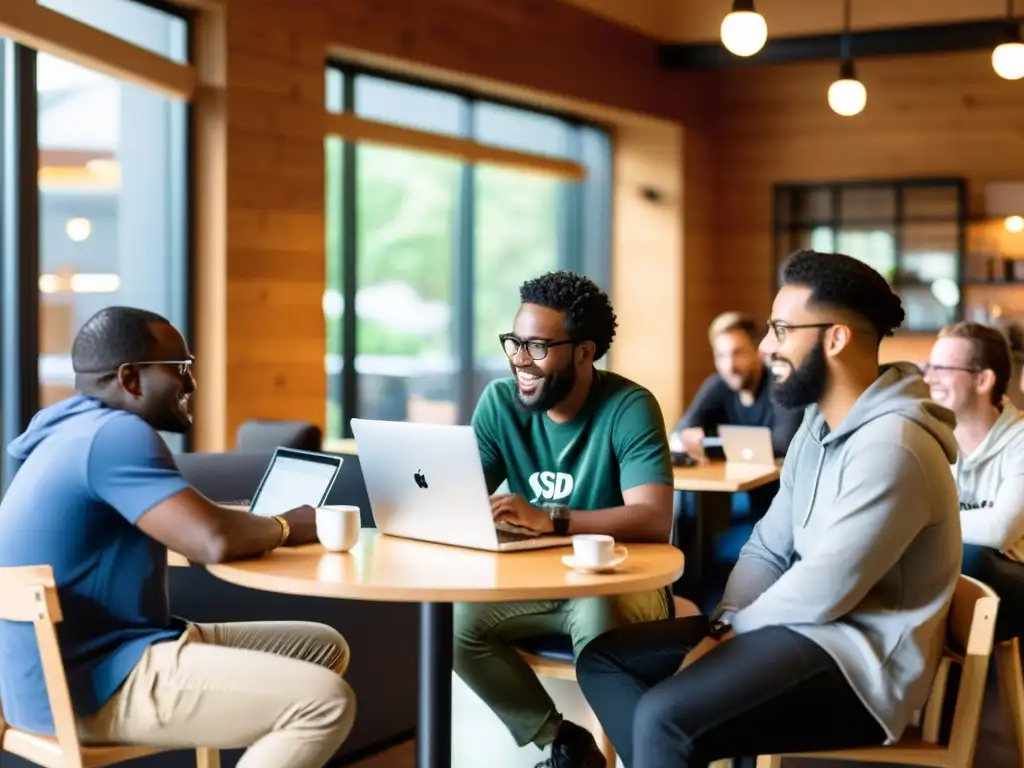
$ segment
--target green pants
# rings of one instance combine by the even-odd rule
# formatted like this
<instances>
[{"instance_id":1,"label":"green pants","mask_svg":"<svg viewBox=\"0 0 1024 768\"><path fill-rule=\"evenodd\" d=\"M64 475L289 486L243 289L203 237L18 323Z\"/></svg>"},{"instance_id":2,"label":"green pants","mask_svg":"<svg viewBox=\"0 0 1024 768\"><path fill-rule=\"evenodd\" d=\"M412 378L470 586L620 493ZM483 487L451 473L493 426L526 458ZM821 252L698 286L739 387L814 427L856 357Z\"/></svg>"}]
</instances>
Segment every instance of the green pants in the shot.
<instances>
[{"instance_id":1,"label":"green pants","mask_svg":"<svg viewBox=\"0 0 1024 768\"><path fill-rule=\"evenodd\" d=\"M457 603L454 607L454 669L459 676L502 720L520 747L534 741L541 748L551 741L560 718L553 702L533 672L512 645L517 640L541 635L566 634L571 637L575 657L594 638L606 631L619 626L667 618L669 614L669 597L665 589L613 597L598 597L551 601L493 603Z\"/></svg>"}]
</instances>

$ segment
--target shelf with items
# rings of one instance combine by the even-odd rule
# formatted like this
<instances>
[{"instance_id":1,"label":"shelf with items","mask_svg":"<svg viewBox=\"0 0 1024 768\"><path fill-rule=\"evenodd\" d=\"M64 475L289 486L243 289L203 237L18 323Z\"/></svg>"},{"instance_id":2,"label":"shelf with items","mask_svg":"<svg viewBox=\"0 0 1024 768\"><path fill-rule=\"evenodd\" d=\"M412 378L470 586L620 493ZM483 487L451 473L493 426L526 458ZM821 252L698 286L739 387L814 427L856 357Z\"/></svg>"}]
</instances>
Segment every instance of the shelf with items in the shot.
<instances>
[{"instance_id":1,"label":"shelf with items","mask_svg":"<svg viewBox=\"0 0 1024 768\"><path fill-rule=\"evenodd\" d=\"M968 222L967 228L964 282L969 285L1012 285L1024 282L1024 232L1007 228L1005 218L986 218Z\"/></svg>"}]
</instances>

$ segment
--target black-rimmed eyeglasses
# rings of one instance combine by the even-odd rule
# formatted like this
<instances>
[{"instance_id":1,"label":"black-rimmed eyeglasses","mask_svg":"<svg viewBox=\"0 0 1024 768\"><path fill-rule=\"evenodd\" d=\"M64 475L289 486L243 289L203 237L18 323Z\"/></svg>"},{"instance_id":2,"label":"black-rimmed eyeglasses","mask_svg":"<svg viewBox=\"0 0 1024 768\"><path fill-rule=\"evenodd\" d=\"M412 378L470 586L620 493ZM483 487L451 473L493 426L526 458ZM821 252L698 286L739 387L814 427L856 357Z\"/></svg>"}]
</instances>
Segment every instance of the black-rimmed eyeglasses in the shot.
<instances>
[{"instance_id":1,"label":"black-rimmed eyeglasses","mask_svg":"<svg viewBox=\"0 0 1024 768\"><path fill-rule=\"evenodd\" d=\"M784 322L776 320L767 320L767 326L773 334L778 342L783 342L786 338L788 331L792 330L807 329L827 329L837 324L833 322L825 323L793 324L788 324Z\"/></svg>"},{"instance_id":2,"label":"black-rimmed eyeglasses","mask_svg":"<svg viewBox=\"0 0 1024 768\"><path fill-rule=\"evenodd\" d=\"M549 349L556 346L575 343L572 339L558 340L532 339L522 340L512 334L506 333L498 336L506 355L511 359L517 355L521 348L525 347L530 358L536 361L545 359Z\"/></svg>"}]
</instances>

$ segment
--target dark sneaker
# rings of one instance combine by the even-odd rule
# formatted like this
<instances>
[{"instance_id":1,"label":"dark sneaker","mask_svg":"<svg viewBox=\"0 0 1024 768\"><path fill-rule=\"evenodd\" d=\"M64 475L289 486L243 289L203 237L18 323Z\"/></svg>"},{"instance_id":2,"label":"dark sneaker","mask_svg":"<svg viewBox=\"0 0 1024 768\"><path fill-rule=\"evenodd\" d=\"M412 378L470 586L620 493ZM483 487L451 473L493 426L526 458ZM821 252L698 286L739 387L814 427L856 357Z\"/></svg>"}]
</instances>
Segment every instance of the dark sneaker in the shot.
<instances>
[{"instance_id":1,"label":"dark sneaker","mask_svg":"<svg viewBox=\"0 0 1024 768\"><path fill-rule=\"evenodd\" d=\"M562 721L557 737L551 747L551 754L547 759L537 764L536 768L606 768L606 762L591 733L587 730L569 721Z\"/></svg>"}]
</instances>

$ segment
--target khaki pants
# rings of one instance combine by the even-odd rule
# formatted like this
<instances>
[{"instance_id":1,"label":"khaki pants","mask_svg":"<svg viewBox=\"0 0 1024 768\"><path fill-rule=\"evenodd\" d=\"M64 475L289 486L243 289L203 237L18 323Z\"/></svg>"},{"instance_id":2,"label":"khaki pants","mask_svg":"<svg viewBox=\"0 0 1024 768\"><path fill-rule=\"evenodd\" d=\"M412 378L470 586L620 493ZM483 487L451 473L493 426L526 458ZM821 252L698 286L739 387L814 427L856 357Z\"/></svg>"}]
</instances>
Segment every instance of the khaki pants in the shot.
<instances>
[{"instance_id":1,"label":"khaki pants","mask_svg":"<svg viewBox=\"0 0 1024 768\"><path fill-rule=\"evenodd\" d=\"M320 624L293 622L191 625L179 639L156 644L147 650L117 693L94 715L80 721L79 730L84 744L120 743L185 748L247 748L236 768L321 768L339 748L352 728L356 710L354 693L341 676L349 660L348 644L334 629Z\"/></svg>"}]
</instances>

